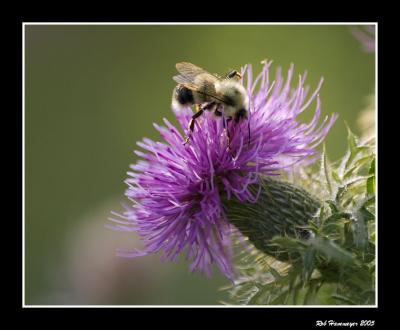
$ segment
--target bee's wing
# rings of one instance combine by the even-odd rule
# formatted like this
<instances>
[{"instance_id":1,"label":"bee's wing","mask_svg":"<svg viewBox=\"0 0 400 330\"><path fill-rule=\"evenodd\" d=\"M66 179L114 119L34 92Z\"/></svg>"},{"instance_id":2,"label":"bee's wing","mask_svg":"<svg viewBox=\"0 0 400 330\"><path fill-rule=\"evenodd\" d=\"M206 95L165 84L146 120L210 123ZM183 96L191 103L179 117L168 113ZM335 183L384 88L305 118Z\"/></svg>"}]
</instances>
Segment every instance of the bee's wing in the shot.
<instances>
[{"instance_id":1,"label":"bee's wing","mask_svg":"<svg viewBox=\"0 0 400 330\"><path fill-rule=\"evenodd\" d=\"M176 64L176 67L180 74L173 77L173 80L180 84L189 89L205 95L219 102L228 103L231 101L224 96L216 92L214 88L204 88L204 85L201 86L195 83L196 77L201 74L202 76L207 75L203 81L209 81L216 82L222 79L216 76L197 66L193 64L186 62L181 62Z\"/></svg>"},{"instance_id":2,"label":"bee's wing","mask_svg":"<svg viewBox=\"0 0 400 330\"><path fill-rule=\"evenodd\" d=\"M176 68L180 74L181 76L185 77L188 81L193 82L200 73L204 78L205 74L209 80L214 81L220 80L220 78L197 66L191 63L187 62L181 62L176 64Z\"/></svg>"},{"instance_id":3,"label":"bee's wing","mask_svg":"<svg viewBox=\"0 0 400 330\"><path fill-rule=\"evenodd\" d=\"M179 84L192 83L192 81L181 75L177 75L173 77L173 80Z\"/></svg>"},{"instance_id":4,"label":"bee's wing","mask_svg":"<svg viewBox=\"0 0 400 330\"><path fill-rule=\"evenodd\" d=\"M199 86L193 83L188 82L186 83L182 83L180 84L187 88L200 94L201 94L205 95L218 102L227 103L231 101L225 97L225 96L215 92L215 90L205 89L204 86Z\"/></svg>"}]
</instances>

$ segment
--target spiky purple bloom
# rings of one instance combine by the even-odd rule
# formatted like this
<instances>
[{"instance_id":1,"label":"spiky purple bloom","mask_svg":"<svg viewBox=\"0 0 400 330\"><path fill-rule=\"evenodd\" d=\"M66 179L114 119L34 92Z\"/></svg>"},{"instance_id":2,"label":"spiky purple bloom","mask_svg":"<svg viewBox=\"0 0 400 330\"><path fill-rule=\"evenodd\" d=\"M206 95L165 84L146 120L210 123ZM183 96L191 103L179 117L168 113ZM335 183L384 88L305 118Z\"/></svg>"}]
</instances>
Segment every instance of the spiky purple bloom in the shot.
<instances>
[{"instance_id":1,"label":"spiky purple bloom","mask_svg":"<svg viewBox=\"0 0 400 330\"><path fill-rule=\"evenodd\" d=\"M165 127L154 125L163 138L163 142L155 142L146 138L137 144L145 151L134 151L142 159L132 166L127 180L128 188L125 195L134 203L125 212L116 228L120 230L138 232L144 243L146 251L119 251L122 256L135 256L162 251L164 259L173 260L186 248L187 258L192 260L191 271L199 270L211 276L212 265L216 264L228 278L233 278L231 236L234 229L226 217L221 197L234 198L244 202L256 202L257 196L250 192L249 185L257 184L260 175L278 175L279 170L286 169L296 163L310 159L336 119L336 115L327 117L318 125L320 114L319 92L322 80L312 95L307 98L308 87L304 87L305 75L299 77L297 86L293 91L290 86L293 73L293 64L290 68L285 81L279 68L272 83L269 78L269 68L272 62L266 62L261 72L253 82L251 65L242 69L250 99L250 142L248 138L248 121L244 120L237 124L232 121L228 124L231 138L231 150L228 149L226 132L224 131L222 119L216 119L212 113L206 113L197 122L189 144L183 146L184 136L168 120L164 119ZM316 99L315 113L310 123L303 124L296 120L297 116L310 106L311 102ZM188 108L182 111L173 110L182 129L186 131L193 112Z\"/></svg>"},{"instance_id":2,"label":"spiky purple bloom","mask_svg":"<svg viewBox=\"0 0 400 330\"><path fill-rule=\"evenodd\" d=\"M375 26L371 25L366 25L358 28L354 28L351 30L353 35L362 45L363 51L368 53L372 53L375 52Z\"/></svg>"}]
</instances>

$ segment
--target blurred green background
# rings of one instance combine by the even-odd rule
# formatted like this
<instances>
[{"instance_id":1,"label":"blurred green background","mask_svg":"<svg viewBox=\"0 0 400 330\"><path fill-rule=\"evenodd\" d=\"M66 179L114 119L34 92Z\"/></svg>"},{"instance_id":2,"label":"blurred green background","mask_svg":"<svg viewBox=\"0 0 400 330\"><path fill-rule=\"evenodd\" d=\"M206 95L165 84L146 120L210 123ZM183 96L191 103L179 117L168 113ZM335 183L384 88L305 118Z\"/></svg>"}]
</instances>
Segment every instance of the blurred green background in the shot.
<instances>
[{"instance_id":1,"label":"blurred green background","mask_svg":"<svg viewBox=\"0 0 400 330\"><path fill-rule=\"evenodd\" d=\"M351 35L349 26L98 26L54 26L26 25L25 30L25 288L26 304L216 304L227 297L218 289L229 282L217 272L211 279L188 272L188 263L183 260L173 263L161 262L158 256L149 256L137 259L123 259L115 257L116 247L142 246L134 235L105 229L110 210L121 211L120 202L124 202L125 179L129 164L137 159L133 152L137 141L145 136L158 140L158 135L152 126L153 122L161 123L163 116L173 121L170 105L176 61L190 61L214 72L222 73L251 62L257 72L261 68L260 61L266 58L274 60L272 72L280 65L285 72L292 61L295 65L295 76L308 70L307 83L314 89L322 75L325 79L321 94L323 115L337 112L340 116L327 138L327 149L332 160L344 153L346 133L344 120L357 132L356 120L366 103L366 96L372 93L374 88L374 55L362 53L360 43ZM312 107L303 118L310 119Z\"/></svg>"}]
</instances>

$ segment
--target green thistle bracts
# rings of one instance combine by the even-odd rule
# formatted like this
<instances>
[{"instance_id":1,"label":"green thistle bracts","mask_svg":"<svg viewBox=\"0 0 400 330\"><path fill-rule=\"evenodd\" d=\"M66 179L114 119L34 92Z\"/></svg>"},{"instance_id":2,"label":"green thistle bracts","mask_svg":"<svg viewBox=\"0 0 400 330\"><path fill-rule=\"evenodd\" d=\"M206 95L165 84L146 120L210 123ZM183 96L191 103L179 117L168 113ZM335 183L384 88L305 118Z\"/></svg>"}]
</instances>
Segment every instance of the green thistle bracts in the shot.
<instances>
[{"instance_id":1,"label":"green thistle bracts","mask_svg":"<svg viewBox=\"0 0 400 330\"><path fill-rule=\"evenodd\" d=\"M257 249L282 261L287 261L294 257L285 252L280 251L277 246L271 244L271 239L277 236L287 236L295 238L304 239L309 237L310 233L304 228L313 217L321 205L321 202L303 189L292 184L275 179L266 177L262 179L262 189L259 197L257 203L253 204L250 203L244 204L236 200L231 200L225 203L227 207L227 214L229 221L237 227L243 235L247 236ZM257 193L258 187L251 187L253 194Z\"/></svg>"}]
</instances>

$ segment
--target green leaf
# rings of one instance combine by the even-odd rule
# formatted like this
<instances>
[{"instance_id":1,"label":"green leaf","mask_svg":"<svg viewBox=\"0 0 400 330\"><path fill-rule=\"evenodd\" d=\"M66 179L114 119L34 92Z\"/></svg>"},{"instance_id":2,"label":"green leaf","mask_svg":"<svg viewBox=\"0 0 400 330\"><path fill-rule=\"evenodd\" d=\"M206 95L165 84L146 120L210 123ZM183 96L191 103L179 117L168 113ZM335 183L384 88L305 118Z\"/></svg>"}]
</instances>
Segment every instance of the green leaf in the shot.
<instances>
[{"instance_id":1,"label":"green leaf","mask_svg":"<svg viewBox=\"0 0 400 330\"><path fill-rule=\"evenodd\" d=\"M337 223L338 220L343 219L349 219L351 218L351 214L346 212L341 212L339 213L335 213L330 216L324 220L324 226L328 225L326 224Z\"/></svg>"},{"instance_id":2,"label":"green leaf","mask_svg":"<svg viewBox=\"0 0 400 330\"><path fill-rule=\"evenodd\" d=\"M277 236L273 238L272 238L270 242L270 245L280 247L290 251L295 251L299 249L300 246L302 248L307 246L305 243L297 239L286 236Z\"/></svg>"},{"instance_id":3,"label":"green leaf","mask_svg":"<svg viewBox=\"0 0 400 330\"><path fill-rule=\"evenodd\" d=\"M272 275L275 279L280 280L283 278L279 273L279 272L272 267L270 266L269 270Z\"/></svg>"},{"instance_id":4,"label":"green leaf","mask_svg":"<svg viewBox=\"0 0 400 330\"><path fill-rule=\"evenodd\" d=\"M304 264L303 271L303 279L306 283L311 277L312 273L314 269L315 261L315 256L316 252L314 249L308 248L305 253L303 257L303 266Z\"/></svg>"},{"instance_id":5,"label":"green leaf","mask_svg":"<svg viewBox=\"0 0 400 330\"><path fill-rule=\"evenodd\" d=\"M352 222L348 221L350 222L345 223L344 228L343 247L347 249L350 249L353 245L354 240L352 226Z\"/></svg>"},{"instance_id":6,"label":"green leaf","mask_svg":"<svg viewBox=\"0 0 400 330\"><path fill-rule=\"evenodd\" d=\"M350 154L345 163L344 169L346 170L354 166L353 162L360 153L364 151L368 151L370 148L367 146L361 146L359 145L357 137L354 135L346 123L346 127L348 132L348 138L347 138Z\"/></svg>"},{"instance_id":7,"label":"green leaf","mask_svg":"<svg viewBox=\"0 0 400 330\"><path fill-rule=\"evenodd\" d=\"M271 302L272 305L284 305L288 298L289 294L289 289L285 289L287 290L283 290L283 292L279 294L276 298L274 298Z\"/></svg>"},{"instance_id":8,"label":"green leaf","mask_svg":"<svg viewBox=\"0 0 400 330\"><path fill-rule=\"evenodd\" d=\"M325 176L325 178L330 195L332 195L333 190L332 181L332 176L331 172L332 172L329 162L329 161L327 157L325 143L323 146L322 160L321 163L321 172L323 172Z\"/></svg>"},{"instance_id":9,"label":"green leaf","mask_svg":"<svg viewBox=\"0 0 400 330\"><path fill-rule=\"evenodd\" d=\"M307 305L315 305L316 303L316 296L318 288L318 283L313 282L315 281L310 281L310 285L309 285L306 293L304 299L304 304Z\"/></svg>"},{"instance_id":10,"label":"green leaf","mask_svg":"<svg viewBox=\"0 0 400 330\"><path fill-rule=\"evenodd\" d=\"M332 213L336 213L340 211L338 209L335 202L331 200L327 200L326 202L329 206L331 210Z\"/></svg>"},{"instance_id":11,"label":"green leaf","mask_svg":"<svg viewBox=\"0 0 400 330\"><path fill-rule=\"evenodd\" d=\"M371 157L369 154L368 156L361 158L354 162L354 163L349 170L346 171L343 177L343 179L345 179L349 178L358 170L365 165L371 162Z\"/></svg>"},{"instance_id":12,"label":"green leaf","mask_svg":"<svg viewBox=\"0 0 400 330\"><path fill-rule=\"evenodd\" d=\"M373 194L368 194L360 201L359 206L360 204L359 208L366 208L374 204L375 202L375 195Z\"/></svg>"},{"instance_id":13,"label":"green leaf","mask_svg":"<svg viewBox=\"0 0 400 330\"><path fill-rule=\"evenodd\" d=\"M366 215L368 215L368 213L364 211L358 210L353 214L355 220L354 225L354 242L356 246L357 247L363 249L361 250L365 250L367 246L368 238L368 232L366 222Z\"/></svg>"},{"instance_id":14,"label":"green leaf","mask_svg":"<svg viewBox=\"0 0 400 330\"><path fill-rule=\"evenodd\" d=\"M374 174L374 176L371 177L367 179L367 193L370 194L374 194L375 192L375 162L375 158L374 158L371 163L371 165L369 170L369 174Z\"/></svg>"},{"instance_id":15,"label":"green leaf","mask_svg":"<svg viewBox=\"0 0 400 330\"><path fill-rule=\"evenodd\" d=\"M342 278L343 282L350 286L353 286L358 290L369 290L373 289L374 276L372 276L369 267L366 266L368 265L362 264L362 266L358 267L354 267L348 270ZM357 290L354 292L358 294Z\"/></svg>"},{"instance_id":16,"label":"green leaf","mask_svg":"<svg viewBox=\"0 0 400 330\"><path fill-rule=\"evenodd\" d=\"M332 169L331 173L332 177L336 182L338 184L340 184L342 180L341 179L339 176L338 172Z\"/></svg>"},{"instance_id":17,"label":"green leaf","mask_svg":"<svg viewBox=\"0 0 400 330\"><path fill-rule=\"evenodd\" d=\"M348 149L345 155L342 159L339 166L337 168L337 173L339 177L339 178L343 178L346 169L346 165L350 157L351 153L349 146Z\"/></svg>"},{"instance_id":18,"label":"green leaf","mask_svg":"<svg viewBox=\"0 0 400 330\"><path fill-rule=\"evenodd\" d=\"M354 185L358 183L361 183L366 180L374 176L373 174L370 174L366 175L354 176L345 181L344 182L344 188L345 186L348 190L349 189Z\"/></svg>"},{"instance_id":19,"label":"green leaf","mask_svg":"<svg viewBox=\"0 0 400 330\"><path fill-rule=\"evenodd\" d=\"M353 264L355 261L355 259L351 253L345 250L330 240L326 238L322 237L315 237L310 239L309 243L320 253L324 255L328 258L340 264Z\"/></svg>"},{"instance_id":20,"label":"green leaf","mask_svg":"<svg viewBox=\"0 0 400 330\"><path fill-rule=\"evenodd\" d=\"M364 261L362 262L368 263L373 262L375 258L375 244L371 243L373 242L368 242L368 246L365 252L361 252L359 257Z\"/></svg>"},{"instance_id":21,"label":"green leaf","mask_svg":"<svg viewBox=\"0 0 400 330\"><path fill-rule=\"evenodd\" d=\"M333 294L332 297L332 298L338 300L340 302L350 305L357 305L357 303L349 298L348 297L337 294Z\"/></svg>"},{"instance_id":22,"label":"green leaf","mask_svg":"<svg viewBox=\"0 0 400 330\"><path fill-rule=\"evenodd\" d=\"M365 221L370 221L375 219L375 215L373 214L363 206L363 207L360 208L359 211L362 215L363 216Z\"/></svg>"},{"instance_id":23,"label":"green leaf","mask_svg":"<svg viewBox=\"0 0 400 330\"><path fill-rule=\"evenodd\" d=\"M353 225L354 231L353 231L355 247L361 249L361 253L365 253L368 246L369 233L368 232L368 222L375 220L375 215L369 211L366 207L375 200L375 196L367 195L367 197L361 200L353 213L354 222Z\"/></svg>"},{"instance_id":24,"label":"green leaf","mask_svg":"<svg viewBox=\"0 0 400 330\"><path fill-rule=\"evenodd\" d=\"M350 151L350 155L347 160L346 162L345 169L349 168L350 165L352 161L356 155L358 151L357 146L358 142L355 136L352 132L346 122L345 124L347 129L348 135L347 139L348 143L349 151Z\"/></svg>"}]
</instances>

